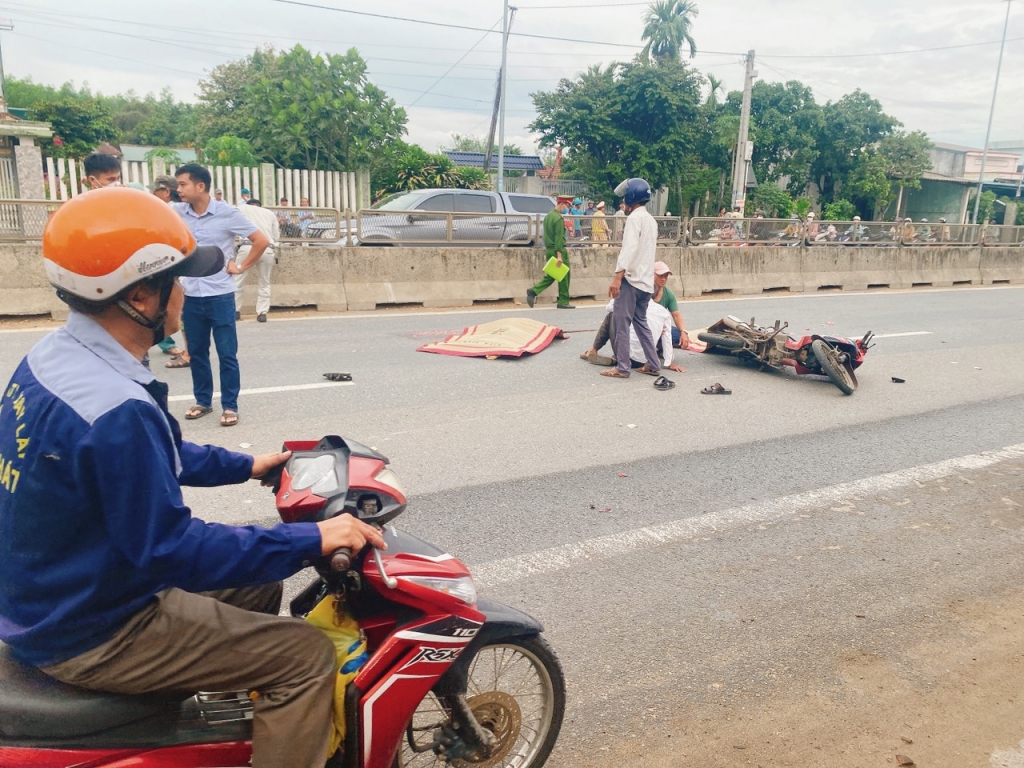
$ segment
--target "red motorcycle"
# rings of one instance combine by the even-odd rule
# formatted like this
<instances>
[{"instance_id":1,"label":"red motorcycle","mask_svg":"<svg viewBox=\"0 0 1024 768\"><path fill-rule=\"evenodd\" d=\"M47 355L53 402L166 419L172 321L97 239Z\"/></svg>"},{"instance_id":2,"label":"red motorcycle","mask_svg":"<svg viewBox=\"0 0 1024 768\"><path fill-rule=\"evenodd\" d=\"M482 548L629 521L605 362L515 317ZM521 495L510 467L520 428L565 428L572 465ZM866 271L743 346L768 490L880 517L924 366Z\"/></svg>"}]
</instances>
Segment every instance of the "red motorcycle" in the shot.
<instances>
[{"instance_id":1,"label":"red motorcycle","mask_svg":"<svg viewBox=\"0 0 1024 768\"><path fill-rule=\"evenodd\" d=\"M370 657L346 691L346 742L328 765L343 768L411 768L440 765L541 767L546 761L559 734L565 706L565 684L559 660L543 638L541 624L518 610L478 597L469 569L451 555L388 524L406 509L407 500L386 456L355 442L330 435L321 440L284 443L294 453L273 482L280 516L285 522L318 521L346 512L381 527L388 545L386 553L369 547L356 554L341 550L315 564L319 576L289 604L292 616L303 617L324 597L337 594L366 636ZM247 691L201 693L188 697L112 695L70 687L13 661L0 645L0 766L7 768L215 768L250 766L252 705Z\"/></svg>"},{"instance_id":2,"label":"red motorcycle","mask_svg":"<svg viewBox=\"0 0 1024 768\"><path fill-rule=\"evenodd\" d=\"M758 326L753 318L747 323L733 316L727 316L698 334L698 339L707 344L707 352L729 354L760 366L780 370L785 366L792 367L798 375L826 376L846 395L851 395L859 385L854 371L862 364L874 334L870 331L860 340L831 336L809 335L797 339L784 332L789 325L778 320L773 327Z\"/></svg>"}]
</instances>

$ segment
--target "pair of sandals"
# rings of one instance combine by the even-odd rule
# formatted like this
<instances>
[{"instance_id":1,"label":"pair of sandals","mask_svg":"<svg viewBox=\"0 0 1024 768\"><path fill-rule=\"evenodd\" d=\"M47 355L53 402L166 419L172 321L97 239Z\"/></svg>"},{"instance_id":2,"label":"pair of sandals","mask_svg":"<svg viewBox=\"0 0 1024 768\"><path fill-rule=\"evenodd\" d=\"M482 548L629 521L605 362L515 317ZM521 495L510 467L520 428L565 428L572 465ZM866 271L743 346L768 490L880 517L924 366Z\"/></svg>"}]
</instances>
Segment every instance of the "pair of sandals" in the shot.
<instances>
[{"instance_id":1,"label":"pair of sandals","mask_svg":"<svg viewBox=\"0 0 1024 768\"><path fill-rule=\"evenodd\" d=\"M186 412L184 417L188 420L195 420L200 418L213 412L213 406L199 406L198 404L192 406ZM238 412L230 409L225 409L222 413L220 424L223 427L235 426L239 420Z\"/></svg>"}]
</instances>

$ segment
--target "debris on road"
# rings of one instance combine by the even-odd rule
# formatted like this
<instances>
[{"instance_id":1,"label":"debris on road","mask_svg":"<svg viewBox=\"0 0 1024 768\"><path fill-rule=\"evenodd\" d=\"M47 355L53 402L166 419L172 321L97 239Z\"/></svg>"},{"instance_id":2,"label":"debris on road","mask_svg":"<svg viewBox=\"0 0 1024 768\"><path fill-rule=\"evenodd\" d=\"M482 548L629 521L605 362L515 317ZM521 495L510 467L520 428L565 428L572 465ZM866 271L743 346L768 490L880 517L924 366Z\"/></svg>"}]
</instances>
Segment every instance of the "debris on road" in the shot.
<instances>
[{"instance_id":1,"label":"debris on road","mask_svg":"<svg viewBox=\"0 0 1024 768\"><path fill-rule=\"evenodd\" d=\"M905 383L905 379L904 379L897 377L892 377L892 382L898 384Z\"/></svg>"},{"instance_id":2,"label":"debris on road","mask_svg":"<svg viewBox=\"0 0 1024 768\"><path fill-rule=\"evenodd\" d=\"M628 474L621 472L619 472L617 477L624 478L628 477Z\"/></svg>"},{"instance_id":3,"label":"debris on road","mask_svg":"<svg viewBox=\"0 0 1024 768\"><path fill-rule=\"evenodd\" d=\"M323 374L324 378L330 381L339 382L348 382L352 380L352 374L340 372L329 372Z\"/></svg>"},{"instance_id":4,"label":"debris on road","mask_svg":"<svg viewBox=\"0 0 1024 768\"><path fill-rule=\"evenodd\" d=\"M906 767L908 768L916 765L914 760L904 755L897 754L895 756L897 765Z\"/></svg>"}]
</instances>

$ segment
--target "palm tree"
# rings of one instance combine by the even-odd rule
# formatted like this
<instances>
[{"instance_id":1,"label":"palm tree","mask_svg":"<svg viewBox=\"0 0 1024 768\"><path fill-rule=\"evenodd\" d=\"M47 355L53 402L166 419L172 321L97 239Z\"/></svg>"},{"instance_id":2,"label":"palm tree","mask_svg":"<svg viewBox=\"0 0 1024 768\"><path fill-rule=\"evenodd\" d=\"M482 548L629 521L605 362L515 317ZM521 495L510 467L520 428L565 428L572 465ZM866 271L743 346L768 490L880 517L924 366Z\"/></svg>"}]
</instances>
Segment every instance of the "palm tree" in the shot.
<instances>
[{"instance_id":1,"label":"palm tree","mask_svg":"<svg viewBox=\"0 0 1024 768\"><path fill-rule=\"evenodd\" d=\"M697 50L691 31L694 18L698 15L698 8L693 0L655 0L647 9L642 39L647 41L641 55L645 58L653 58L657 60L679 60L685 43L689 46L690 58L694 58Z\"/></svg>"},{"instance_id":2,"label":"palm tree","mask_svg":"<svg viewBox=\"0 0 1024 768\"><path fill-rule=\"evenodd\" d=\"M711 74L707 74L706 76L709 83L710 89L706 102L706 105L713 107L717 106L717 92L723 90L723 81Z\"/></svg>"}]
</instances>

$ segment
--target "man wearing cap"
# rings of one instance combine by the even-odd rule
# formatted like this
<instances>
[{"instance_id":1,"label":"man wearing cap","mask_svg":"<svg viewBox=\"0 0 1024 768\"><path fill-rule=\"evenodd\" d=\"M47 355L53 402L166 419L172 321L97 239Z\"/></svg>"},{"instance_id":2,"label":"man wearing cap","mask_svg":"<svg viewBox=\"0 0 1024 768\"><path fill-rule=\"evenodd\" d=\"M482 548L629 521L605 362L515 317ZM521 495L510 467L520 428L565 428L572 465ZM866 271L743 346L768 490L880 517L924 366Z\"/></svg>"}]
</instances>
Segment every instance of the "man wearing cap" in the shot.
<instances>
[{"instance_id":1,"label":"man wearing cap","mask_svg":"<svg viewBox=\"0 0 1024 768\"><path fill-rule=\"evenodd\" d=\"M240 198L241 200L240 205L248 204L248 203L251 198L251 191L247 188L242 188L240 194Z\"/></svg>"},{"instance_id":2,"label":"man wearing cap","mask_svg":"<svg viewBox=\"0 0 1024 768\"><path fill-rule=\"evenodd\" d=\"M566 230L564 217L569 208L567 201L563 200L545 216L543 223L544 240L547 259L555 259L558 266L569 266L568 253L566 246ZM558 308L569 309L576 308L570 302L570 288L571 269L558 284ZM545 272L540 282L535 286L527 290L527 303L532 309L538 295L548 288L556 280Z\"/></svg>"},{"instance_id":3,"label":"man wearing cap","mask_svg":"<svg viewBox=\"0 0 1024 768\"><path fill-rule=\"evenodd\" d=\"M215 189L213 195L213 199L219 202L223 202L223 193L221 189Z\"/></svg>"},{"instance_id":4,"label":"man wearing cap","mask_svg":"<svg viewBox=\"0 0 1024 768\"><path fill-rule=\"evenodd\" d=\"M141 362L151 345L177 326L183 299L177 276L200 278L221 272L224 258L218 248L200 247L175 212L146 193L114 188L77 196L56 210L44 229L42 249L47 277L71 311L65 326L40 339L17 368L0 398L0 452L8 463L0 482L0 528L4 533L4 556L0 558L0 636L4 655L69 685L125 695L176 694L204 691L253 690L253 765L265 768L323 768L331 733L331 708L337 668L334 647L320 629L279 614L283 580L340 546L384 545L377 530L345 514L323 522L238 527L203 522L184 503L181 488L238 484L261 477L291 456L285 452L254 456L185 441L167 406L168 390ZM62 713L59 703L49 716L59 730Z\"/></svg>"},{"instance_id":5,"label":"man wearing cap","mask_svg":"<svg viewBox=\"0 0 1024 768\"><path fill-rule=\"evenodd\" d=\"M240 376L237 358L237 339L234 276L253 267L270 244L268 237L235 207L212 199L209 193L211 179L209 171L201 165L190 163L179 167L175 173L182 202L173 206L201 245L217 245L227 257L225 269L212 277L184 279L185 299L183 317L188 329L188 340L195 404L184 413L187 420L197 419L212 412L213 378L210 357L211 335L219 358L222 415L220 420L221 426L228 427L238 423L238 397L240 389ZM235 262L235 236L249 239L252 245L249 255L241 264Z\"/></svg>"},{"instance_id":6,"label":"man wearing cap","mask_svg":"<svg viewBox=\"0 0 1024 768\"><path fill-rule=\"evenodd\" d=\"M177 194L177 181L173 176L167 175L159 175L154 180L150 188L152 193L161 200L166 203L175 202L180 202L180 198Z\"/></svg>"}]
</instances>

